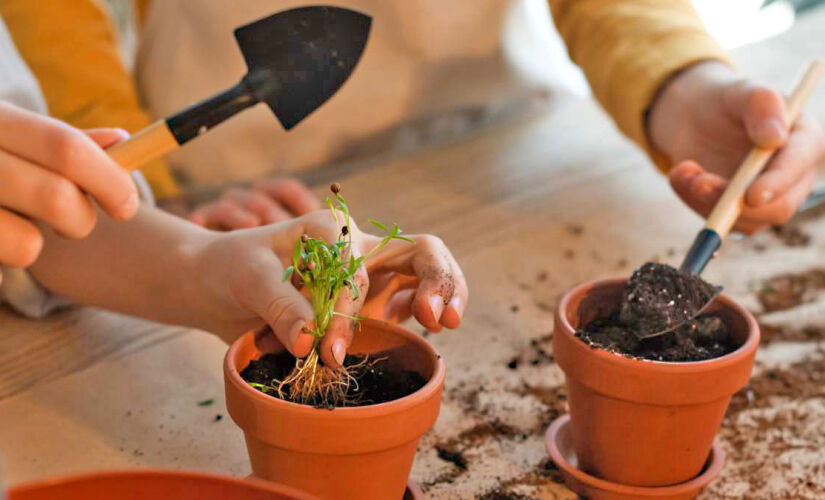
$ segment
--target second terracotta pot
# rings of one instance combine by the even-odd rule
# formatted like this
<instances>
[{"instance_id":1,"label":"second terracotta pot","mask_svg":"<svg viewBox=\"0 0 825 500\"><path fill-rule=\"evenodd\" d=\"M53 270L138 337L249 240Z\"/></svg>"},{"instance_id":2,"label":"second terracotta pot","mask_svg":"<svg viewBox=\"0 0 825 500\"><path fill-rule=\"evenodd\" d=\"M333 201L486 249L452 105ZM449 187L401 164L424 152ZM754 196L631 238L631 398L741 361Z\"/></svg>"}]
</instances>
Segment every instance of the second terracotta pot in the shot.
<instances>
[{"instance_id":1,"label":"second terracotta pot","mask_svg":"<svg viewBox=\"0 0 825 500\"><path fill-rule=\"evenodd\" d=\"M227 407L231 416L244 432L254 476L288 485L315 495L324 500L402 500L419 439L434 423L438 415L446 370L443 362L435 350L422 338L398 326L371 320L364 320L349 351L353 354L390 353L390 361L405 369L417 371L428 381L424 387L409 396L386 403L355 408L318 409L273 398L250 387L238 374L253 359L259 357L252 334L241 337L230 348L225 359L224 368Z\"/></svg>"},{"instance_id":2,"label":"second terracotta pot","mask_svg":"<svg viewBox=\"0 0 825 500\"><path fill-rule=\"evenodd\" d=\"M554 340L555 359L566 374L574 451L584 472L620 484L639 486L662 486L683 483L699 474L708 457L711 447L732 395L746 384L750 377L759 340L759 328L752 315L725 295L718 297L711 311L719 314L728 325L740 347L730 354L707 361L678 363L632 359L589 346L574 335L576 330L593 319L607 315L618 308L626 280L615 279L591 282L577 287L562 298L556 314Z\"/></svg>"}]
</instances>

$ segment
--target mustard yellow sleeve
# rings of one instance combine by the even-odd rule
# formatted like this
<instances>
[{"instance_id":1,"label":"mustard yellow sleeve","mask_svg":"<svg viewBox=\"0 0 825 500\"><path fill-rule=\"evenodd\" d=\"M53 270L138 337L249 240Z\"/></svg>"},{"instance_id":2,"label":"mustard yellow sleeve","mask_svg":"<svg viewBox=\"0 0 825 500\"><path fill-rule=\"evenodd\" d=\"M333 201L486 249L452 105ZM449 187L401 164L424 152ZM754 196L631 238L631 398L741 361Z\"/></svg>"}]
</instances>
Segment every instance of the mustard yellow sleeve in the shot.
<instances>
[{"instance_id":1,"label":"mustard yellow sleeve","mask_svg":"<svg viewBox=\"0 0 825 500\"><path fill-rule=\"evenodd\" d=\"M120 127L133 133L149 124L151 120L140 107L133 81L120 60L113 24L99 0L0 0L0 11L21 54L39 81L51 115L80 128L107 127ZM179 190L166 164L156 160L141 169L159 199L179 195Z\"/></svg>"},{"instance_id":2,"label":"mustard yellow sleeve","mask_svg":"<svg viewBox=\"0 0 825 500\"><path fill-rule=\"evenodd\" d=\"M645 115L662 86L677 72L695 63L705 60L718 60L733 65L728 55L707 32L689 0L550 0L550 5L557 28L567 47L571 57L584 71L595 96L623 133L645 149L657 165L664 170L670 167L668 159L651 147L645 129Z\"/></svg>"}]
</instances>

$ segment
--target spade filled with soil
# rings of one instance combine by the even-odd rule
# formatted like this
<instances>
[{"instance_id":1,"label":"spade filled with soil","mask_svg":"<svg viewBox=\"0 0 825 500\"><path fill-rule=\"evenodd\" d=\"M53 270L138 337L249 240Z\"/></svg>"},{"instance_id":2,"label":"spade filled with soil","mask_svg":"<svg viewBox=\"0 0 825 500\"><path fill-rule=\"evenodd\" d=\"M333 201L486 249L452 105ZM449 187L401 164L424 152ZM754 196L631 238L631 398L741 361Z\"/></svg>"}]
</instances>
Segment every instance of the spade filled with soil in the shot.
<instances>
[{"instance_id":1,"label":"spade filled with soil","mask_svg":"<svg viewBox=\"0 0 825 500\"><path fill-rule=\"evenodd\" d=\"M356 334L345 364L362 366L348 392L347 407L313 406L286 401L262 387L275 387L295 365L295 359L287 354L262 356L255 346L253 333L246 334L230 346L224 364L227 408L233 420L244 432L254 476L287 485L312 494L323 500L390 500L403 498L419 439L434 423L438 415L446 370L440 356L424 339L398 326L372 320L363 320ZM249 383L261 384L261 388L253 388Z\"/></svg>"},{"instance_id":2,"label":"spade filled with soil","mask_svg":"<svg viewBox=\"0 0 825 500\"><path fill-rule=\"evenodd\" d=\"M735 350L737 345L731 336L728 326L718 315L704 312L720 292L720 289L689 273L683 272L665 264L647 263L633 274L624 289L619 307L607 316L596 318L582 326L577 332L577 336L592 346L628 356L660 361L701 361L722 356Z\"/></svg>"},{"instance_id":3,"label":"spade filled with soil","mask_svg":"<svg viewBox=\"0 0 825 500\"><path fill-rule=\"evenodd\" d=\"M658 311L637 313L639 302L628 305L628 297L652 297L646 294L638 295L637 284L620 279L595 281L575 288L562 298L556 313L553 343L556 361L565 372L571 421L573 447L582 470L591 475L623 485L652 487L679 484L697 476L708 458L712 444L732 395L746 384L750 376L759 339L758 325L750 312L722 294L696 319L665 335L641 340L634 327L681 315ZM667 304L671 301L657 299L657 303Z\"/></svg>"}]
</instances>

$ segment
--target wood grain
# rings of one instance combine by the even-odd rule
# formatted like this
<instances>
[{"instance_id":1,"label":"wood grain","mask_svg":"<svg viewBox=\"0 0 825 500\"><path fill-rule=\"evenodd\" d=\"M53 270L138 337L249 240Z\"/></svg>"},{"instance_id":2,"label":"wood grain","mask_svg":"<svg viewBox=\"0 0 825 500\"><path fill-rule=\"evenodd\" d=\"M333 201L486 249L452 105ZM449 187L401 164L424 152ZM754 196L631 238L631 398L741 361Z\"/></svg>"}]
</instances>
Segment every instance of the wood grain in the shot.
<instances>
[{"instance_id":1,"label":"wood grain","mask_svg":"<svg viewBox=\"0 0 825 500\"><path fill-rule=\"evenodd\" d=\"M139 168L149 162L166 154L179 146L175 138L170 131L164 120L160 120L134 134L128 139L109 148L107 152L113 160L126 169L131 171Z\"/></svg>"}]
</instances>

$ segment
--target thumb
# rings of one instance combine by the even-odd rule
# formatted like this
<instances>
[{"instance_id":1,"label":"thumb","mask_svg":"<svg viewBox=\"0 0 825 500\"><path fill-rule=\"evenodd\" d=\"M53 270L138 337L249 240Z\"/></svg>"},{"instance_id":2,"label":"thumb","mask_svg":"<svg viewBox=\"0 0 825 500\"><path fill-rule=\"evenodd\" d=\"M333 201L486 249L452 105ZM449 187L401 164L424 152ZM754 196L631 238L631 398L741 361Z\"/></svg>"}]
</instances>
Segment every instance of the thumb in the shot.
<instances>
[{"instance_id":1,"label":"thumb","mask_svg":"<svg viewBox=\"0 0 825 500\"><path fill-rule=\"evenodd\" d=\"M304 357L309 354L314 344L315 338L309 333L313 328L314 313L310 303L290 282L284 282L279 274L280 268L273 257L272 265L260 266L253 266L251 274L253 278L251 283L242 283L237 294L240 303L262 318L269 326L277 339L284 346L296 357ZM258 345L270 345L274 343L260 340Z\"/></svg>"},{"instance_id":2,"label":"thumb","mask_svg":"<svg viewBox=\"0 0 825 500\"><path fill-rule=\"evenodd\" d=\"M102 148L106 149L129 138L130 134L125 130L118 128L98 128L94 129L88 129L83 132Z\"/></svg>"},{"instance_id":3,"label":"thumb","mask_svg":"<svg viewBox=\"0 0 825 500\"><path fill-rule=\"evenodd\" d=\"M746 82L741 82L733 85L728 95L730 110L743 122L749 139L757 146L768 148L776 148L782 146L788 138L788 128L784 98L776 91L767 87Z\"/></svg>"}]
</instances>

